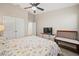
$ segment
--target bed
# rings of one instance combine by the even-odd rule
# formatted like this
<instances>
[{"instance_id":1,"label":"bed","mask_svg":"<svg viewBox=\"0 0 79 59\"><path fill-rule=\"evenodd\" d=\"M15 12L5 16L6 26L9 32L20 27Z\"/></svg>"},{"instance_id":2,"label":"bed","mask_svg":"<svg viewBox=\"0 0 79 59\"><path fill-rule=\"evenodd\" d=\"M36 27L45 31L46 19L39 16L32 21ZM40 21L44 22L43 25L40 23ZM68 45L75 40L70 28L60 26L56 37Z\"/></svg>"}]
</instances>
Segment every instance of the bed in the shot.
<instances>
[{"instance_id":1,"label":"bed","mask_svg":"<svg viewBox=\"0 0 79 59\"><path fill-rule=\"evenodd\" d=\"M61 51L57 44L53 41L42 38L35 36L27 36L29 37L25 37L17 39L8 40L1 44L3 44L3 48L4 49L0 50L0 55L5 56L58 56L56 55L61 54Z\"/></svg>"}]
</instances>

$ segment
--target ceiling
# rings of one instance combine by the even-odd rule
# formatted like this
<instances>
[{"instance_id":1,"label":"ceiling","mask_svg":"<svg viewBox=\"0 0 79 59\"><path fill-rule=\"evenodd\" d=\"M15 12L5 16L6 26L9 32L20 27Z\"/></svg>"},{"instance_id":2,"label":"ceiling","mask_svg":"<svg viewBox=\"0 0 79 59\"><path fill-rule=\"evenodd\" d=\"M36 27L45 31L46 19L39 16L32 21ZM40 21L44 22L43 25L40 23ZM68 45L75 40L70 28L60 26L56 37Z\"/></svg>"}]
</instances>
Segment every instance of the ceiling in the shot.
<instances>
[{"instance_id":1,"label":"ceiling","mask_svg":"<svg viewBox=\"0 0 79 59\"><path fill-rule=\"evenodd\" d=\"M40 3L38 6L46 10L42 11L41 11L37 9L36 12L36 14L40 14L45 12L52 11L63 8L68 7L70 7L77 4L78 3ZM24 9L26 7L32 6L28 3L14 3L13 5L19 6L20 7ZM26 9L26 11L27 11L34 14L32 9L30 8L31 9Z\"/></svg>"}]
</instances>

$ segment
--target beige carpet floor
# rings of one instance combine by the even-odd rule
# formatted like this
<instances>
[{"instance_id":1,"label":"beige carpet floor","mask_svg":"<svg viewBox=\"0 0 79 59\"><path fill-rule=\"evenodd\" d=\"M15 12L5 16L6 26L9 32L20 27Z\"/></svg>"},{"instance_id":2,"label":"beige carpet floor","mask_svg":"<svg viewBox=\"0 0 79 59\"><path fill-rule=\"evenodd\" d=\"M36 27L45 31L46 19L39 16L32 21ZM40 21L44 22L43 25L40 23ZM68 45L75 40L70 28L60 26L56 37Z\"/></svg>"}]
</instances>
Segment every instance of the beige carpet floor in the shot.
<instances>
[{"instance_id":1,"label":"beige carpet floor","mask_svg":"<svg viewBox=\"0 0 79 59\"><path fill-rule=\"evenodd\" d=\"M68 50L63 48L61 48L61 50L64 56L79 56L78 54Z\"/></svg>"}]
</instances>

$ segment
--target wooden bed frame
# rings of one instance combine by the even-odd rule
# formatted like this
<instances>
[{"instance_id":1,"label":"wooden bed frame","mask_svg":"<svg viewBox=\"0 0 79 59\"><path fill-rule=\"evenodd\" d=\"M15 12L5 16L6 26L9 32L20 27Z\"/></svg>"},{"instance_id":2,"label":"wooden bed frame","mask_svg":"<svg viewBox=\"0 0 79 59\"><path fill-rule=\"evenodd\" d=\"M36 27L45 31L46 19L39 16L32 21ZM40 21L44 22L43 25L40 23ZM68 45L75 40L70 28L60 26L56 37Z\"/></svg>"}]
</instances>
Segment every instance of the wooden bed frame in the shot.
<instances>
[{"instance_id":1,"label":"wooden bed frame","mask_svg":"<svg viewBox=\"0 0 79 59\"><path fill-rule=\"evenodd\" d=\"M65 30L57 30L57 35L55 36L60 37L62 37L72 39L78 40L78 31Z\"/></svg>"},{"instance_id":2,"label":"wooden bed frame","mask_svg":"<svg viewBox=\"0 0 79 59\"><path fill-rule=\"evenodd\" d=\"M61 47L62 47L71 51L75 52L79 54L79 44L74 43L70 42L68 42L61 40L56 39L56 37L67 38L71 40L76 40L77 42L78 38L78 31L65 30L57 30L57 34L55 38L56 43ZM62 42L68 44L75 45L76 47L76 49L72 48L68 46L62 45L64 44L59 44L59 42Z\"/></svg>"}]
</instances>

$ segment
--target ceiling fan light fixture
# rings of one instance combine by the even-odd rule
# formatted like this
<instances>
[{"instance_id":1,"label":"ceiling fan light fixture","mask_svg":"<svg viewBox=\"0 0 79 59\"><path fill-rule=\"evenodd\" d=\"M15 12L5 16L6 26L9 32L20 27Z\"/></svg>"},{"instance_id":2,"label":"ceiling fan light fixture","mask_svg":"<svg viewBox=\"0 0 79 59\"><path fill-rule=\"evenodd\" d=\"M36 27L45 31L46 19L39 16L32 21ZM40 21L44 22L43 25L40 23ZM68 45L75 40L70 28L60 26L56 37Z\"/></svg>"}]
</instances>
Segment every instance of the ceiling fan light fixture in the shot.
<instances>
[{"instance_id":1,"label":"ceiling fan light fixture","mask_svg":"<svg viewBox=\"0 0 79 59\"><path fill-rule=\"evenodd\" d=\"M32 11L33 10L34 13L36 13L36 10L44 11L44 9L37 6L41 3L30 3L31 6L23 8L25 9L29 9L30 7Z\"/></svg>"},{"instance_id":2,"label":"ceiling fan light fixture","mask_svg":"<svg viewBox=\"0 0 79 59\"><path fill-rule=\"evenodd\" d=\"M36 10L37 8L34 6L33 5L32 10Z\"/></svg>"}]
</instances>

